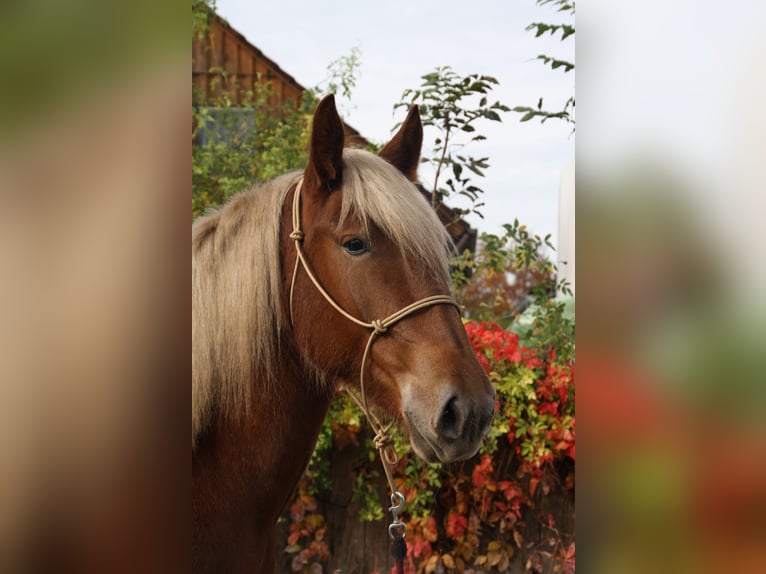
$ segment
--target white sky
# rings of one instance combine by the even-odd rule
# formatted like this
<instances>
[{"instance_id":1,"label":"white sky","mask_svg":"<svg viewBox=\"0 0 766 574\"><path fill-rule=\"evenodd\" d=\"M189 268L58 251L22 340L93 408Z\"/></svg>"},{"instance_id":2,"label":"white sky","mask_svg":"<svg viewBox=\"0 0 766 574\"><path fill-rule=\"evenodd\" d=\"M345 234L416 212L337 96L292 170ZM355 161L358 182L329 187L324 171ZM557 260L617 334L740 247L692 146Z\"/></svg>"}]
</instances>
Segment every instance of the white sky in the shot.
<instances>
[{"instance_id":1,"label":"white sky","mask_svg":"<svg viewBox=\"0 0 766 574\"><path fill-rule=\"evenodd\" d=\"M390 138L392 126L403 118L403 110L393 117L393 106L406 88L418 88L422 76L438 66L449 65L459 74L481 73L494 76L501 82L490 97L509 106L534 105L542 95L547 109L560 109L568 97L574 94L575 72L553 71L534 58L542 53L574 62L574 35L563 42L546 36L538 38L523 29L531 22L568 22L551 8L537 6L533 0L445 0L368 2L340 0L309 2L302 0L217 0L217 11L251 42L305 87L315 86L327 78L327 65L358 46L361 52L360 76L350 105L343 101L344 119L371 141L384 142ZM476 157L489 156L491 167L477 184L484 189L484 220L469 215L468 220L481 231L501 233L501 225L517 219L542 236L551 233L555 245L557 235L559 178L562 170L574 157L575 138L569 125L559 121L519 123L519 114L507 113L502 124L491 122L476 128L489 139L466 150ZM433 141L434 134L425 133L424 149ZM427 171L421 169L421 180L428 185Z\"/></svg>"}]
</instances>

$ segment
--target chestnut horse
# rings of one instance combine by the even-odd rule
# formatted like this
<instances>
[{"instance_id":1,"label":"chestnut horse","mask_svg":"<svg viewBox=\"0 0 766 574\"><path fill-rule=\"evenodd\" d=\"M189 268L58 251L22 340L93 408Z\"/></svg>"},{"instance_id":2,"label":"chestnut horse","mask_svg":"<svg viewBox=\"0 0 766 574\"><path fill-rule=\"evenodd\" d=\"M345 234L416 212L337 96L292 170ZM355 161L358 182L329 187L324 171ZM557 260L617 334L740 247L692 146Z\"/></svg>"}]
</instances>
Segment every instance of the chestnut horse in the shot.
<instances>
[{"instance_id":1,"label":"chestnut horse","mask_svg":"<svg viewBox=\"0 0 766 574\"><path fill-rule=\"evenodd\" d=\"M413 107L395 137L376 155L363 150L344 149L344 130L331 95L321 100L314 115L308 167L234 197L225 207L198 220L192 227L192 515L192 559L194 572L273 572L276 559L276 522L307 464L335 390L341 382L358 389L363 372L365 401L379 414L399 421L407 429L414 452L427 461L451 462L474 456L489 427L494 408L494 390L470 347L460 316L449 297L448 234L414 184L422 140L422 126L417 108Z\"/></svg>"}]
</instances>

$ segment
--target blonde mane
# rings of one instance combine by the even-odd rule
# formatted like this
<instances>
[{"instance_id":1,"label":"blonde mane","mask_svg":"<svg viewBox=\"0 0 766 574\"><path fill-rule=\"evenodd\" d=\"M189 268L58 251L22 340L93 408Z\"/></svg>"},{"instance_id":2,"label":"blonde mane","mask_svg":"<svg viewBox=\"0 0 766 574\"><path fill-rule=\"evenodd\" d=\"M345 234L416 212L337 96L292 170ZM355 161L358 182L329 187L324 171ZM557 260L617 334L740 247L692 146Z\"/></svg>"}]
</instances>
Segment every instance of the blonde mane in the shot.
<instances>
[{"instance_id":1,"label":"blonde mane","mask_svg":"<svg viewBox=\"0 0 766 574\"><path fill-rule=\"evenodd\" d=\"M300 177L300 172L294 172L237 195L224 207L197 220L192 227L192 449L198 435L215 409L229 414L246 408L250 401L251 389L256 372L260 378L273 380L277 369L279 339L282 332L281 290L282 286L279 241L282 208L287 192ZM367 225L373 223L412 259L435 276L447 279L449 236L434 212L414 185L385 160L363 150L345 149L344 153L341 222L353 213Z\"/></svg>"}]
</instances>

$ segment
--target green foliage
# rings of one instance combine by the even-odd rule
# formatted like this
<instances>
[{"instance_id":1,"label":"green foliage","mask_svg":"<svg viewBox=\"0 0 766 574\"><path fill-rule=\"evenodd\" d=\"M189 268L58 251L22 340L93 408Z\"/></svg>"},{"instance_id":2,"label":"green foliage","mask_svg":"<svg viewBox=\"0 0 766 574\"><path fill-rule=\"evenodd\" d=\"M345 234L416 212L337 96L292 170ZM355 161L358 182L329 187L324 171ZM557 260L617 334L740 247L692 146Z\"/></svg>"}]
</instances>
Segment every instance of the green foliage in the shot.
<instances>
[{"instance_id":1,"label":"green foliage","mask_svg":"<svg viewBox=\"0 0 766 574\"><path fill-rule=\"evenodd\" d=\"M313 94L307 92L299 105L272 103L276 101L269 83L259 83L254 90L242 93L242 103L235 105L226 91L216 100L192 109L193 125L192 139L197 142L192 149L192 214L194 218L208 208L223 204L235 193L251 186L257 181L267 181L283 173L301 167L305 164L311 112L315 101Z\"/></svg>"},{"instance_id":2,"label":"green foliage","mask_svg":"<svg viewBox=\"0 0 766 574\"><path fill-rule=\"evenodd\" d=\"M560 25L547 24L537 22L539 23L533 23L527 26L526 31L536 30L535 37L539 37L548 32L551 36L555 36L559 32L561 32L561 39L562 41L571 35L574 35L575 31L574 26L564 24Z\"/></svg>"},{"instance_id":3,"label":"green foliage","mask_svg":"<svg viewBox=\"0 0 766 574\"><path fill-rule=\"evenodd\" d=\"M562 120L574 126L575 122L574 114L575 104L575 97L571 96L565 102L562 108L558 110L545 109L542 96L536 106L529 106L519 105L512 108L513 112L522 114L520 121L525 122L538 117L542 123L550 119ZM541 22L537 22L527 25L526 30L535 32L535 37L540 37L547 33L551 36L561 35L561 42L575 35L575 28L573 24L564 23L558 24L553 24ZM562 70L566 73L574 69L576 65L572 62L544 54L540 54L535 58L545 65L550 65L552 70ZM575 3L564 0L536 0L539 7L548 5L557 9L557 13L564 13L573 20L575 15Z\"/></svg>"},{"instance_id":4,"label":"green foliage","mask_svg":"<svg viewBox=\"0 0 766 574\"><path fill-rule=\"evenodd\" d=\"M549 119L559 119L574 124L575 122L571 112L575 106L575 97L570 97L565 103L562 110L555 112L543 109L543 100L541 97L536 108L532 108L528 106L514 106L511 111L524 114L519 121L525 122L536 117L540 118L542 124Z\"/></svg>"},{"instance_id":5,"label":"green foliage","mask_svg":"<svg viewBox=\"0 0 766 574\"><path fill-rule=\"evenodd\" d=\"M529 232L526 226L516 220L511 224L504 224L504 234L498 235L484 233L480 237L481 250L476 253L465 252L453 259L453 279L456 295L463 308L465 316L474 320L495 322L506 328L511 327L519 314L531 304L535 308L534 322L524 335L525 341L534 342L537 348L543 348L542 342L546 340L551 348L565 348L574 335L572 326L565 317L565 303L553 297L557 292L571 297L571 291L566 281L557 281L555 277L555 267L544 255L545 249L554 250L549 234L543 238ZM515 289L509 289L507 275L514 276ZM520 293L527 300L518 300Z\"/></svg>"},{"instance_id":6,"label":"green foliage","mask_svg":"<svg viewBox=\"0 0 766 574\"><path fill-rule=\"evenodd\" d=\"M339 58L328 66L328 77L322 85L306 90L298 103L281 103L270 83L258 78L254 90L242 90L223 68L210 71L218 74L218 85L223 87L221 96L192 109L192 201L192 217L196 218L206 210L223 204L235 193L247 189L259 181L268 181L286 172L304 167L306 163L312 114L321 93L340 91L340 95L349 98L360 66L360 54L358 48L353 48L350 55ZM193 4L193 30L203 35L207 32L211 3L206 0L196 0ZM238 94L238 103L231 95Z\"/></svg>"},{"instance_id":7,"label":"green foliage","mask_svg":"<svg viewBox=\"0 0 766 574\"><path fill-rule=\"evenodd\" d=\"M192 0L192 38L204 38L208 32L211 15L215 12L215 8L216 0Z\"/></svg>"},{"instance_id":8,"label":"green foliage","mask_svg":"<svg viewBox=\"0 0 766 574\"><path fill-rule=\"evenodd\" d=\"M558 8L558 12L566 11L574 15L575 7L575 2L568 0L537 0L537 4L541 6L548 5L552 5Z\"/></svg>"},{"instance_id":9,"label":"green foliage","mask_svg":"<svg viewBox=\"0 0 766 574\"><path fill-rule=\"evenodd\" d=\"M544 55L538 55L537 58L541 60L546 64L550 63L552 69L556 69L560 67L564 67L564 72L568 72L574 69L574 64L567 61L557 59Z\"/></svg>"},{"instance_id":10,"label":"green foliage","mask_svg":"<svg viewBox=\"0 0 766 574\"><path fill-rule=\"evenodd\" d=\"M340 57L332 62L327 66L328 76L321 88L314 90L326 93L332 93L336 95L336 99L341 98L350 102L353 90L356 86L360 72L361 62L361 52L358 46L354 46L349 55Z\"/></svg>"},{"instance_id":11,"label":"green foliage","mask_svg":"<svg viewBox=\"0 0 766 574\"><path fill-rule=\"evenodd\" d=\"M484 177L484 172L489 166L487 157L477 158L457 151L471 142L483 141L487 138L476 131L479 120L485 120L498 122L502 121L500 113L509 111L508 107L498 101L490 103L487 96L498 82L495 78L487 75L471 74L461 77L447 65L421 77L423 81L419 89L408 89L403 92L401 101L394 105L394 109L418 105L424 126L433 126L438 131L429 155L421 160L434 166L435 172L433 183L430 187L432 205L435 207L447 198L456 194L467 197L473 204L472 211L480 215L478 199L483 190L474 183L470 176ZM442 174L446 177L444 184L440 181Z\"/></svg>"}]
</instances>

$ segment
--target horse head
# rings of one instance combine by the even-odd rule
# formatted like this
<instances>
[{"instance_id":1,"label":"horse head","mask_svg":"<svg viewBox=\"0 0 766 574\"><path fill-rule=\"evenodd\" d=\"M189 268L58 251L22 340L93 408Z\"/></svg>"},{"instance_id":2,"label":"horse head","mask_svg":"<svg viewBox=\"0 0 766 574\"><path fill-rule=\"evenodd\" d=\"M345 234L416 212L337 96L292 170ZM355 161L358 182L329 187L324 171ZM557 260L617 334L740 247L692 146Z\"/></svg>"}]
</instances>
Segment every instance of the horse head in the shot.
<instances>
[{"instance_id":1,"label":"horse head","mask_svg":"<svg viewBox=\"0 0 766 574\"><path fill-rule=\"evenodd\" d=\"M283 226L296 245L293 265L286 255L284 280L290 291L290 319L297 347L304 360L325 377L359 388L363 372L365 399L376 411L399 420L407 429L414 452L426 461L453 462L475 455L493 417L495 392L473 352L459 314L449 297L448 235L430 205L414 185L423 136L418 108L413 106L396 135L377 155L364 151L344 149L344 130L331 95L321 101L314 115L308 165L299 184L300 200L295 197L294 229ZM407 310L402 317L386 322L402 309ZM407 309L413 302L427 302L416 309ZM298 263L298 250L305 261L302 268Z\"/></svg>"}]
</instances>

